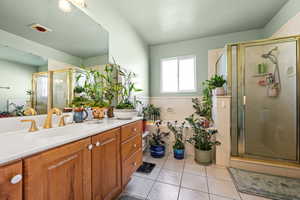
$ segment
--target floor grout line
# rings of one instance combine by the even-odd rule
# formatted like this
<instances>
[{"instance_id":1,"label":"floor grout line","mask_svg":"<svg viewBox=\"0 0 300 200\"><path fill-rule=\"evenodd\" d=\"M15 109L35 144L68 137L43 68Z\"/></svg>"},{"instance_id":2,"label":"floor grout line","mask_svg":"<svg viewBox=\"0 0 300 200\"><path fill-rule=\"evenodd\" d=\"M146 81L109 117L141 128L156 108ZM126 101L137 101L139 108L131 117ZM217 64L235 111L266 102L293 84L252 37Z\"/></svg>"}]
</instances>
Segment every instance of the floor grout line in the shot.
<instances>
[{"instance_id":1,"label":"floor grout line","mask_svg":"<svg viewBox=\"0 0 300 200\"><path fill-rule=\"evenodd\" d=\"M183 163L184 161L183 167L181 172L181 176L180 180L179 189L177 197L177 200L179 200L179 198L182 186L182 183L184 171L186 162L186 158L184 156L184 160Z\"/></svg>"},{"instance_id":2,"label":"floor grout line","mask_svg":"<svg viewBox=\"0 0 300 200\"><path fill-rule=\"evenodd\" d=\"M167 160L169 155L165 156L167 157L165 160L165 157L162 165L158 173L158 174L154 180L154 181L151 188L148 193L145 199L146 200L147 200L151 192L154 187L155 183L159 182L158 181L158 178L166 162L166 160Z\"/></svg>"}]
</instances>

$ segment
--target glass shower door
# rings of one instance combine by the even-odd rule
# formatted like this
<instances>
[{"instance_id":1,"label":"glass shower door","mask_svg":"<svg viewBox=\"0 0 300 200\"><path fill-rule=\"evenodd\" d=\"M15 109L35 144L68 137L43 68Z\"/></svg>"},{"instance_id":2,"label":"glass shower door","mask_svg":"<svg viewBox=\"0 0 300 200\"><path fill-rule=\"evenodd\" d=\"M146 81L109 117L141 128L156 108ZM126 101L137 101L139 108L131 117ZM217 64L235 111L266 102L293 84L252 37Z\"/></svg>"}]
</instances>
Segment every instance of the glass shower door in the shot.
<instances>
[{"instance_id":1,"label":"glass shower door","mask_svg":"<svg viewBox=\"0 0 300 200\"><path fill-rule=\"evenodd\" d=\"M72 71L68 70L59 70L51 72L52 74L53 79L52 88L53 106L62 110L66 107L70 107L69 106L71 100L72 86L71 82L72 80Z\"/></svg>"},{"instance_id":2,"label":"glass shower door","mask_svg":"<svg viewBox=\"0 0 300 200\"><path fill-rule=\"evenodd\" d=\"M239 118L241 126L240 137L242 137L240 153L246 157L250 157L281 160L297 161L298 142L297 113L298 108L297 97L298 92L297 79L297 40L287 40L274 43L259 43L244 45L240 45L240 55L241 67L238 75L239 81L238 93L239 95L239 109L243 115Z\"/></svg>"},{"instance_id":3,"label":"glass shower door","mask_svg":"<svg viewBox=\"0 0 300 200\"><path fill-rule=\"evenodd\" d=\"M38 114L46 114L47 112L48 106L47 108L48 102L48 72L40 72L38 73L34 73L33 76L33 103L32 107L36 110Z\"/></svg>"}]
</instances>

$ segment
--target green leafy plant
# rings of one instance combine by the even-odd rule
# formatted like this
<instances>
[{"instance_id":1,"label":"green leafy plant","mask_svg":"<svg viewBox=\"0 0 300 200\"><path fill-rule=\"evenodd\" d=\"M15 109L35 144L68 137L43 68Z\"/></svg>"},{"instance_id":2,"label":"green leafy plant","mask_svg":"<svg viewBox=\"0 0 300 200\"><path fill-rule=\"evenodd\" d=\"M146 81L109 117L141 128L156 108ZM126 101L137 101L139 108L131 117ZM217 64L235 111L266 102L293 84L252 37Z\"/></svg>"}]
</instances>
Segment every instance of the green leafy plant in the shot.
<instances>
[{"instance_id":1,"label":"green leafy plant","mask_svg":"<svg viewBox=\"0 0 300 200\"><path fill-rule=\"evenodd\" d=\"M182 150L185 149L184 141L183 137L183 133L185 128L185 122L182 122L180 126L176 120L175 122L171 123L172 122L168 122L167 125L170 131L174 134L175 142L173 146L173 150L174 149Z\"/></svg>"},{"instance_id":2,"label":"green leafy plant","mask_svg":"<svg viewBox=\"0 0 300 200\"><path fill-rule=\"evenodd\" d=\"M155 131L150 135L150 139L149 141L150 145L155 146L164 146L166 141L162 140L170 134L167 132L162 132L160 127L162 123L162 121L160 120L155 122Z\"/></svg>"},{"instance_id":3,"label":"green leafy plant","mask_svg":"<svg viewBox=\"0 0 300 200\"><path fill-rule=\"evenodd\" d=\"M103 86L103 93L104 97L108 102L109 105L112 106L113 100L117 98L118 93L122 88L122 84L117 81L118 77L117 76L119 69L120 71L120 66L115 64L109 64L105 65L104 73L102 74L101 75L104 81Z\"/></svg>"},{"instance_id":4,"label":"green leafy plant","mask_svg":"<svg viewBox=\"0 0 300 200\"><path fill-rule=\"evenodd\" d=\"M107 106L107 104L104 100L103 93L103 81L101 73L97 70L86 67L81 67L82 69L83 70L79 71L77 76L76 77L76 83L77 85L74 90L75 93L84 93L84 97L75 97L72 102L71 105L77 107L78 105L86 107L103 107ZM80 80L82 80L83 78L83 84L82 86L78 84Z\"/></svg>"},{"instance_id":5,"label":"green leafy plant","mask_svg":"<svg viewBox=\"0 0 300 200\"><path fill-rule=\"evenodd\" d=\"M84 92L86 90L81 86L76 86L74 89L74 93L79 94Z\"/></svg>"},{"instance_id":6,"label":"green leafy plant","mask_svg":"<svg viewBox=\"0 0 300 200\"><path fill-rule=\"evenodd\" d=\"M207 100L203 100L204 99L204 97L201 102L198 98L194 98L192 99L193 105L194 110L195 108L195 114L196 114L201 117L205 117L206 119L211 120L212 110L212 103Z\"/></svg>"},{"instance_id":7,"label":"green leafy plant","mask_svg":"<svg viewBox=\"0 0 300 200\"><path fill-rule=\"evenodd\" d=\"M133 80L136 76L137 75L133 72L128 71L124 69L119 69L118 73L120 76L122 80L121 86L122 87L118 88L118 95L120 99L117 106L115 107L118 109L134 109L135 107L138 102L135 97L134 100L135 101L131 101L132 96L134 92L139 92L143 90L136 88L135 84L133 81Z\"/></svg>"},{"instance_id":8,"label":"green leafy plant","mask_svg":"<svg viewBox=\"0 0 300 200\"><path fill-rule=\"evenodd\" d=\"M208 128L204 128L203 125L204 122L203 119L199 118L195 118L194 115L189 116L191 117L186 118L186 121L189 123L193 130L193 136L186 141L192 144L193 144L196 149L204 151L208 151L212 149L212 147L216 145L220 145L220 142L216 141L213 136L217 133L217 130L216 129Z\"/></svg>"},{"instance_id":9,"label":"green leafy plant","mask_svg":"<svg viewBox=\"0 0 300 200\"><path fill-rule=\"evenodd\" d=\"M143 118L146 120L150 120L155 121L160 120L160 108L155 107L153 104L150 104L145 107L143 107Z\"/></svg>"},{"instance_id":10,"label":"green leafy plant","mask_svg":"<svg viewBox=\"0 0 300 200\"><path fill-rule=\"evenodd\" d=\"M226 81L221 74L220 76L216 74L216 75L213 76L210 80L211 87L212 86L215 88L219 87L223 87L223 86L226 82Z\"/></svg>"}]
</instances>

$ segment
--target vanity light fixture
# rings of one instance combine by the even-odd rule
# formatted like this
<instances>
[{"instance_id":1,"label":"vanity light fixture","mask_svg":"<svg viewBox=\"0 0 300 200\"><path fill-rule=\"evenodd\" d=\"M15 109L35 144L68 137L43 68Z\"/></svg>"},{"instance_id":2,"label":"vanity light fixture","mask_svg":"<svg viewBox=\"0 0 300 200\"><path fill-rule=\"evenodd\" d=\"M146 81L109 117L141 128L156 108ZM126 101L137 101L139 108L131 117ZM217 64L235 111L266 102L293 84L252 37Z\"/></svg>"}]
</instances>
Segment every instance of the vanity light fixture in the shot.
<instances>
[{"instance_id":1,"label":"vanity light fixture","mask_svg":"<svg viewBox=\"0 0 300 200\"><path fill-rule=\"evenodd\" d=\"M82 8L86 8L87 7L86 0L67 0L73 3L75 5Z\"/></svg>"},{"instance_id":2,"label":"vanity light fixture","mask_svg":"<svg viewBox=\"0 0 300 200\"><path fill-rule=\"evenodd\" d=\"M58 5L60 10L62 10L62 11L67 13L71 12L72 8L71 7L71 3L67 0L59 0Z\"/></svg>"},{"instance_id":3,"label":"vanity light fixture","mask_svg":"<svg viewBox=\"0 0 300 200\"><path fill-rule=\"evenodd\" d=\"M87 6L86 1L84 0L59 0L59 8L64 12L68 13L72 11L72 5L70 4L73 4L77 6L82 8L86 8Z\"/></svg>"}]
</instances>

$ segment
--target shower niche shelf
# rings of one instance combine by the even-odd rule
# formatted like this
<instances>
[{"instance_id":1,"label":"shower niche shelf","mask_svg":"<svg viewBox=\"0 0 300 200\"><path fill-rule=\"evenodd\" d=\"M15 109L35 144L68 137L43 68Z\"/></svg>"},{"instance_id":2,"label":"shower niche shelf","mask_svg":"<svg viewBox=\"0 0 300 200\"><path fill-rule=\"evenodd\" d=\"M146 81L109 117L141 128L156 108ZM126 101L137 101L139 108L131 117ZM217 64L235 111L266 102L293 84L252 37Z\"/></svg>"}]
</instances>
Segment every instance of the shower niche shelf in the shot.
<instances>
[{"instance_id":1,"label":"shower niche shelf","mask_svg":"<svg viewBox=\"0 0 300 200\"><path fill-rule=\"evenodd\" d=\"M256 74L251 77L264 77L269 75L270 74L272 73L263 73L261 74Z\"/></svg>"}]
</instances>

